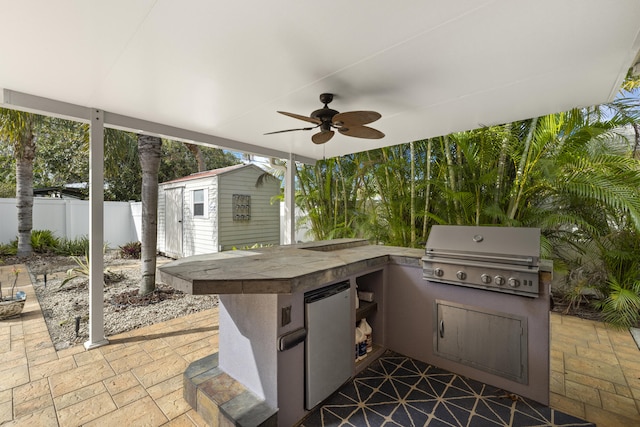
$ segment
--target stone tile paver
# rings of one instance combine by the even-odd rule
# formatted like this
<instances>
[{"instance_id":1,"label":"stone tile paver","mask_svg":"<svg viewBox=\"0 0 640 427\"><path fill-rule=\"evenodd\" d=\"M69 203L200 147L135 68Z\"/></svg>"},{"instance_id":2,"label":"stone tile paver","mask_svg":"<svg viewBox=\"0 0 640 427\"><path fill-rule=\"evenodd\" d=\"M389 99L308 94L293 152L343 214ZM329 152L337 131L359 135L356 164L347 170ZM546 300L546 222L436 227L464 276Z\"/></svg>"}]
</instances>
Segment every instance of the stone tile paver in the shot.
<instances>
[{"instance_id":1,"label":"stone tile paver","mask_svg":"<svg viewBox=\"0 0 640 427\"><path fill-rule=\"evenodd\" d=\"M105 360L105 357L99 352L86 351L84 352L75 354L73 357L78 367L86 365L95 362L99 362Z\"/></svg>"},{"instance_id":2,"label":"stone tile paver","mask_svg":"<svg viewBox=\"0 0 640 427\"><path fill-rule=\"evenodd\" d=\"M44 379L35 380L28 383L22 386L17 387L13 389L13 398L18 401L25 401L37 397L44 395L50 394L50 389L48 381L45 377Z\"/></svg>"},{"instance_id":3,"label":"stone tile paver","mask_svg":"<svg viewBox=\"0 0 640 427\"><path fill-rule=\"evenodd\" d=\"M551 406L565 412L595 423L600 427L640 426L640 351L629 332L613 329L602 323L551 313Z\"/></svg>"},{"instance_id":4,"label":"stone tile paver","mask_svg":"<svg viewBox=\"0 0 640 427\"><path fill-rule=\"evenodd\" d=\"M40 410L53 406L53 400L50 394L39 396L38 397L21 402L15 401L13 410L15 418L19 418L26 415L31 414Z\"/></svg>"},{"instance_id":5,"label":"stone tile paver","mask_svg":"<svg viewBox=\"0 0 640 427\"><path fill-rule=\"evenodd\" d=\"M138 379L144 387L148 388L159 383L184 372L188 365L188 364L179 354L174 354L133 369L132 372Z\"/></svg>"},{"instance_id":6,"label":"stone tile paver","mask_svg":"<svg viewBox=\"0 0 640 427\"><path fill-rule=\"evenodd\" d=\"M112 395L117 394L134 387L140 385L139 381L135 377L130 371L128 371L106 379L103 382L108 390Z\"/></svg>"},{"instance_id":7,"label":"stone tile paver","mask_svg":"<svg viewBox=\"0 0 640 427\"><path fill-rule=\"evenodd\" d=\"M73 369L77 366L73 357L69 356L60 359L51 361L40 365L34 366L30 368L30 375L32 380L36 379L45 378L50 376L56 373L62 372L66 372Z\"/></svg>"},{"instance_id":8,"label":"stone tile paver","mask_svg":"<svg viewBox=\"0 0 640 427\"><path fill-rule=\"evenodd\" d=\"M12 401L7 401L0 403L0 424L13 420L13 406Z\"/></svg>"},{"instance_id":9,"label":"stone tile paver","mask_svg":"<svg viewBox=\"0 0 640 427\"><path fill-rule=\"evenodd\" d=\"M107 391L103 383L97 382L90 385L69 391L67 393L54 397L54 402L57 410L60 410L88 399Z\"/></svg>"},{"instance_id":10,"label":"stone tile paver","mask_svg":"<svg viewBox=\"0 0 640 427\"><path fill-rule=\"evenodd\" d=\"M11 389L6 389L8 390L1 391L0 394L0 403L9 402L11 402L13 397L13 390Z\"/></svg>"},{"instance_id":11,"label":"stone tile paver","mask_svg":"<svg viewBox=\"0 0 640 427\"><path fill-rule=\"evenodd\" d=\"M197 426L189 416L187 413L185 413L173 419L164 426L167 427L192 427Z\"/></svg>"},{"instance_id":12,"label":"stone tile paver","mask_svg":"<svg viewBox=\"0 0 640 427\"><path fill-rule=\"evenodd\" d=\"M150 397L146 397L135 401L123 407L116 411L111 411L84 424L86 427L117 426L135 426L142 425L150 427L160 426L169 421L156 404Z\"/></svg>"},{"instance_id":13,"label":"stone tile paver","mask_svg":"<svg viewBox=\"0 0 640 427\"><path fill-rule=\"evenodd\" d=\"M115 373L121 373L129 371L133 368L145 365L154 361L149 354L141 350L135 352L128 356L118 358L109 362L111 366Z\"/></svg>"},{"instance_id":14,"label":"stone tile paver","mask_svg":"<svg viewBox=\"0 0 640 427\"><path fill-rule=\"evenodd\" d=\"M0 391L2 391L16 387L26 384L30 381L28 365L23 364L4 370L0 371L0 378L2 378L2 381L0 381Z\"/></svg>"},{"instance_id":15,"label":"stone tile paver","mask_svg":"<svg viewBox=\"0 0 640 427\"><path fill-rule=\"evenodd\" d=\"M61 409L57 409L58 420L61 427L86 425L85 424L111 412L115 411L117 407L109 393L104 392Z\"/></svg>"},{"instance_id":16,"label":"stone tile paver","mask_svg":"<svg viewBox=\"0 0 640 427\"><path fill-rule=\"evenodd\" d=\"M177 390L182 390L183 386L183 376L184 375L180 374L147 388L147 391L151 397L157 400L164 396L173 392Z\"/></svg>"},{"instance_id":17,"label":"stone tile paver","mask_svg":"<svg viewBox=\"0 0 640 427\"><path fill-rule=\"evenodd\" d=\"M54 398L83 388L92 384L98 383L103 387L101 381L107 378L114 376L114 372L106 361L101 361L82 366L69 371L57 373L49 378L51 391Z\"/></svg>"},{"instance_id":18,"label":"stone tile paver","mask_svg":"<svg viewBox=\"0 0 640 427\"><path fill-rule=\"evenodd\" d=\"M50 406L48 407L25 416L17 418L4 424L3 427L32 427L36 426L41 427L58 427L60 426L54 406Z\"/></svg>"},{"instance_id":19,"label":"stone tile paver","mask_svg":"<svg viewBox=\"0 0 640 427\"><path fill-rule=\"evenodd\" d=\"M148 396L148 391L140 384L136 386L115 394L112 394L113 399L119 409L128 405L133 402Z\"/></svg>"},{"instance_id":20,"label":"stone tile paver","mask_svg":"<svg viewBox=\"0 0 640 427\"><path fill-rule=\"evenodd\" d=\"M181 388L169 394L163 396L157 399L156 402L159 407L166 416L170 419L176 418L181 415L189 411L191 407L183 397L183 392Z\"/></svg>"}]
</instances>

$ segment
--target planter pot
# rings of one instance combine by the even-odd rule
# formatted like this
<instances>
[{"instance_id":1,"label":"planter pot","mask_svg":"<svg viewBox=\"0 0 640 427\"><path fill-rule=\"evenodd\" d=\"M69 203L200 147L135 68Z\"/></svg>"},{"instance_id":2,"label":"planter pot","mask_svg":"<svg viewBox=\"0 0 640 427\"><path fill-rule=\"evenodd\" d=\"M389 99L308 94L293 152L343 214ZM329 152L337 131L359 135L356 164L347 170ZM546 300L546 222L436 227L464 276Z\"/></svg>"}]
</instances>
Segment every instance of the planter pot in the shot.
<instances>
[{"instance_id":1,"label":"planter pot","mask_svg":"<svg viewBox=\"0 0 640 427\"><path fill-rule=\"evenodd\" d=\"M23 292L19 292L13 297L8 297L0 301L0 320L8 319L20 315L24 307L26 300L26 294Z\"/></svg>"}]
</instances>

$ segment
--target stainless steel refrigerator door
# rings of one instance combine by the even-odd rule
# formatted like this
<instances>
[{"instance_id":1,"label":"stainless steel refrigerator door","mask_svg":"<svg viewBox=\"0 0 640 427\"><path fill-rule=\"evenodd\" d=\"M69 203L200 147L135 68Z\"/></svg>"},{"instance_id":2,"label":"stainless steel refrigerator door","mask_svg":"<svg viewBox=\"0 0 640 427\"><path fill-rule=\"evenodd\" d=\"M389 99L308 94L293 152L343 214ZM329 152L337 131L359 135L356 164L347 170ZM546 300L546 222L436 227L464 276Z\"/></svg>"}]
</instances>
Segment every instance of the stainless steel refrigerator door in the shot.
<instances>
[{"instance_id":1,"label":"stainless steel refrigerator door","mask_svg":"<svg viewBox=\"0 0 640 427\"><path fill-rule=\"evenodd\" d=\"M354 354L354 339L351 326L351 296L350 287L337 293L328 292L328 296L316 298L313 302L305 302L305 308L307 333L305 357L306 390L305 407L310 410L326 398L351 377Z\"/></svg>"}]
</instances>

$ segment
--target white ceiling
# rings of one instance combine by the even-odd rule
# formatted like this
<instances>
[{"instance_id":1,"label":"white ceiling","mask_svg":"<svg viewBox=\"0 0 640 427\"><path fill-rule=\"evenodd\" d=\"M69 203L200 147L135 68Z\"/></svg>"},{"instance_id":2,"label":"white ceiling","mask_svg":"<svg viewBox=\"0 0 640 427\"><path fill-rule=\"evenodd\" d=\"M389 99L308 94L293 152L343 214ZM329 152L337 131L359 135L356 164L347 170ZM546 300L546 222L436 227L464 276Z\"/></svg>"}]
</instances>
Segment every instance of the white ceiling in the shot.
<instances>
[{"instance_id":1,"label":"white ceiling","mask_svg":"<svg viewBox=\"0 0 640 427\"><path fill-rule=\"evenodd\" d=\"M435 0L306 1L132 0L0 0L3 34L0 38L0 88L21 92L137 118L316 159L335 156L549 113L611 101L640 49L640 2L636 0ZM371 125L387 135L381 140L366 140L337 135L321 147L310 142L312 131L262 135L266 132L308 126L305 122L275 113L280 110L306 115L321 107L318 97L323 91L336 94L331 107L339 111L376 110L383 118Z\"/></svg>"}]
</instances>

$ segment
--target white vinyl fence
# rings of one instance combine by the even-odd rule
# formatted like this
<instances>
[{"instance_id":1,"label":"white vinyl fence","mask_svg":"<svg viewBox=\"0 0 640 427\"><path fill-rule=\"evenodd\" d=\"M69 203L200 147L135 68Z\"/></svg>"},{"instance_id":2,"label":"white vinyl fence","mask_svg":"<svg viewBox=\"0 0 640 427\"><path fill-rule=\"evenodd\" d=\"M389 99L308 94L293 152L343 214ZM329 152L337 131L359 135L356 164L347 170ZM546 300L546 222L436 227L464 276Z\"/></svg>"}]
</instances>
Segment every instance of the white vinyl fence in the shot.
<instances>
[{"instance_id":1,"label":"white vinyl fence","mask_svg":"<svg viewBox=\"0 0 640 427\"><path fill-rule=\"evenodd\" d=\"M35 197L33 211L33 230L52 230L58 238L75 239L89 234L89 202L85 200L46 198ZM120 202L108 202L104 202L104 241L112 248L140 239L140 203ZM18 229L16 199L0 199L0 243L8 243L16 238Z\"/></svg>"},{"instance_id":2,"label":"white vinyl fence","mask_svg":"<svg viewBox=\"0 0 640 427\"><path fill-rule=\"evenodd\" d=\"M89 234L89 202L85 200L46 198L35 197L34 201L33 214L33 230L52 230L58 238L75 239ZM106 201L104 205L104 240L112 249L132 241L139 241L141 237L141 202L112 202ZM17 218L16 199L0 199L0 243L8 243L17 237ZM305 227L296 232L296 242L311 240ZM283 226L284 208L282 203L281 208L281 243L284 235ZM296 218L302 214L296 208Z\"/></svg>"}]
</instances>

